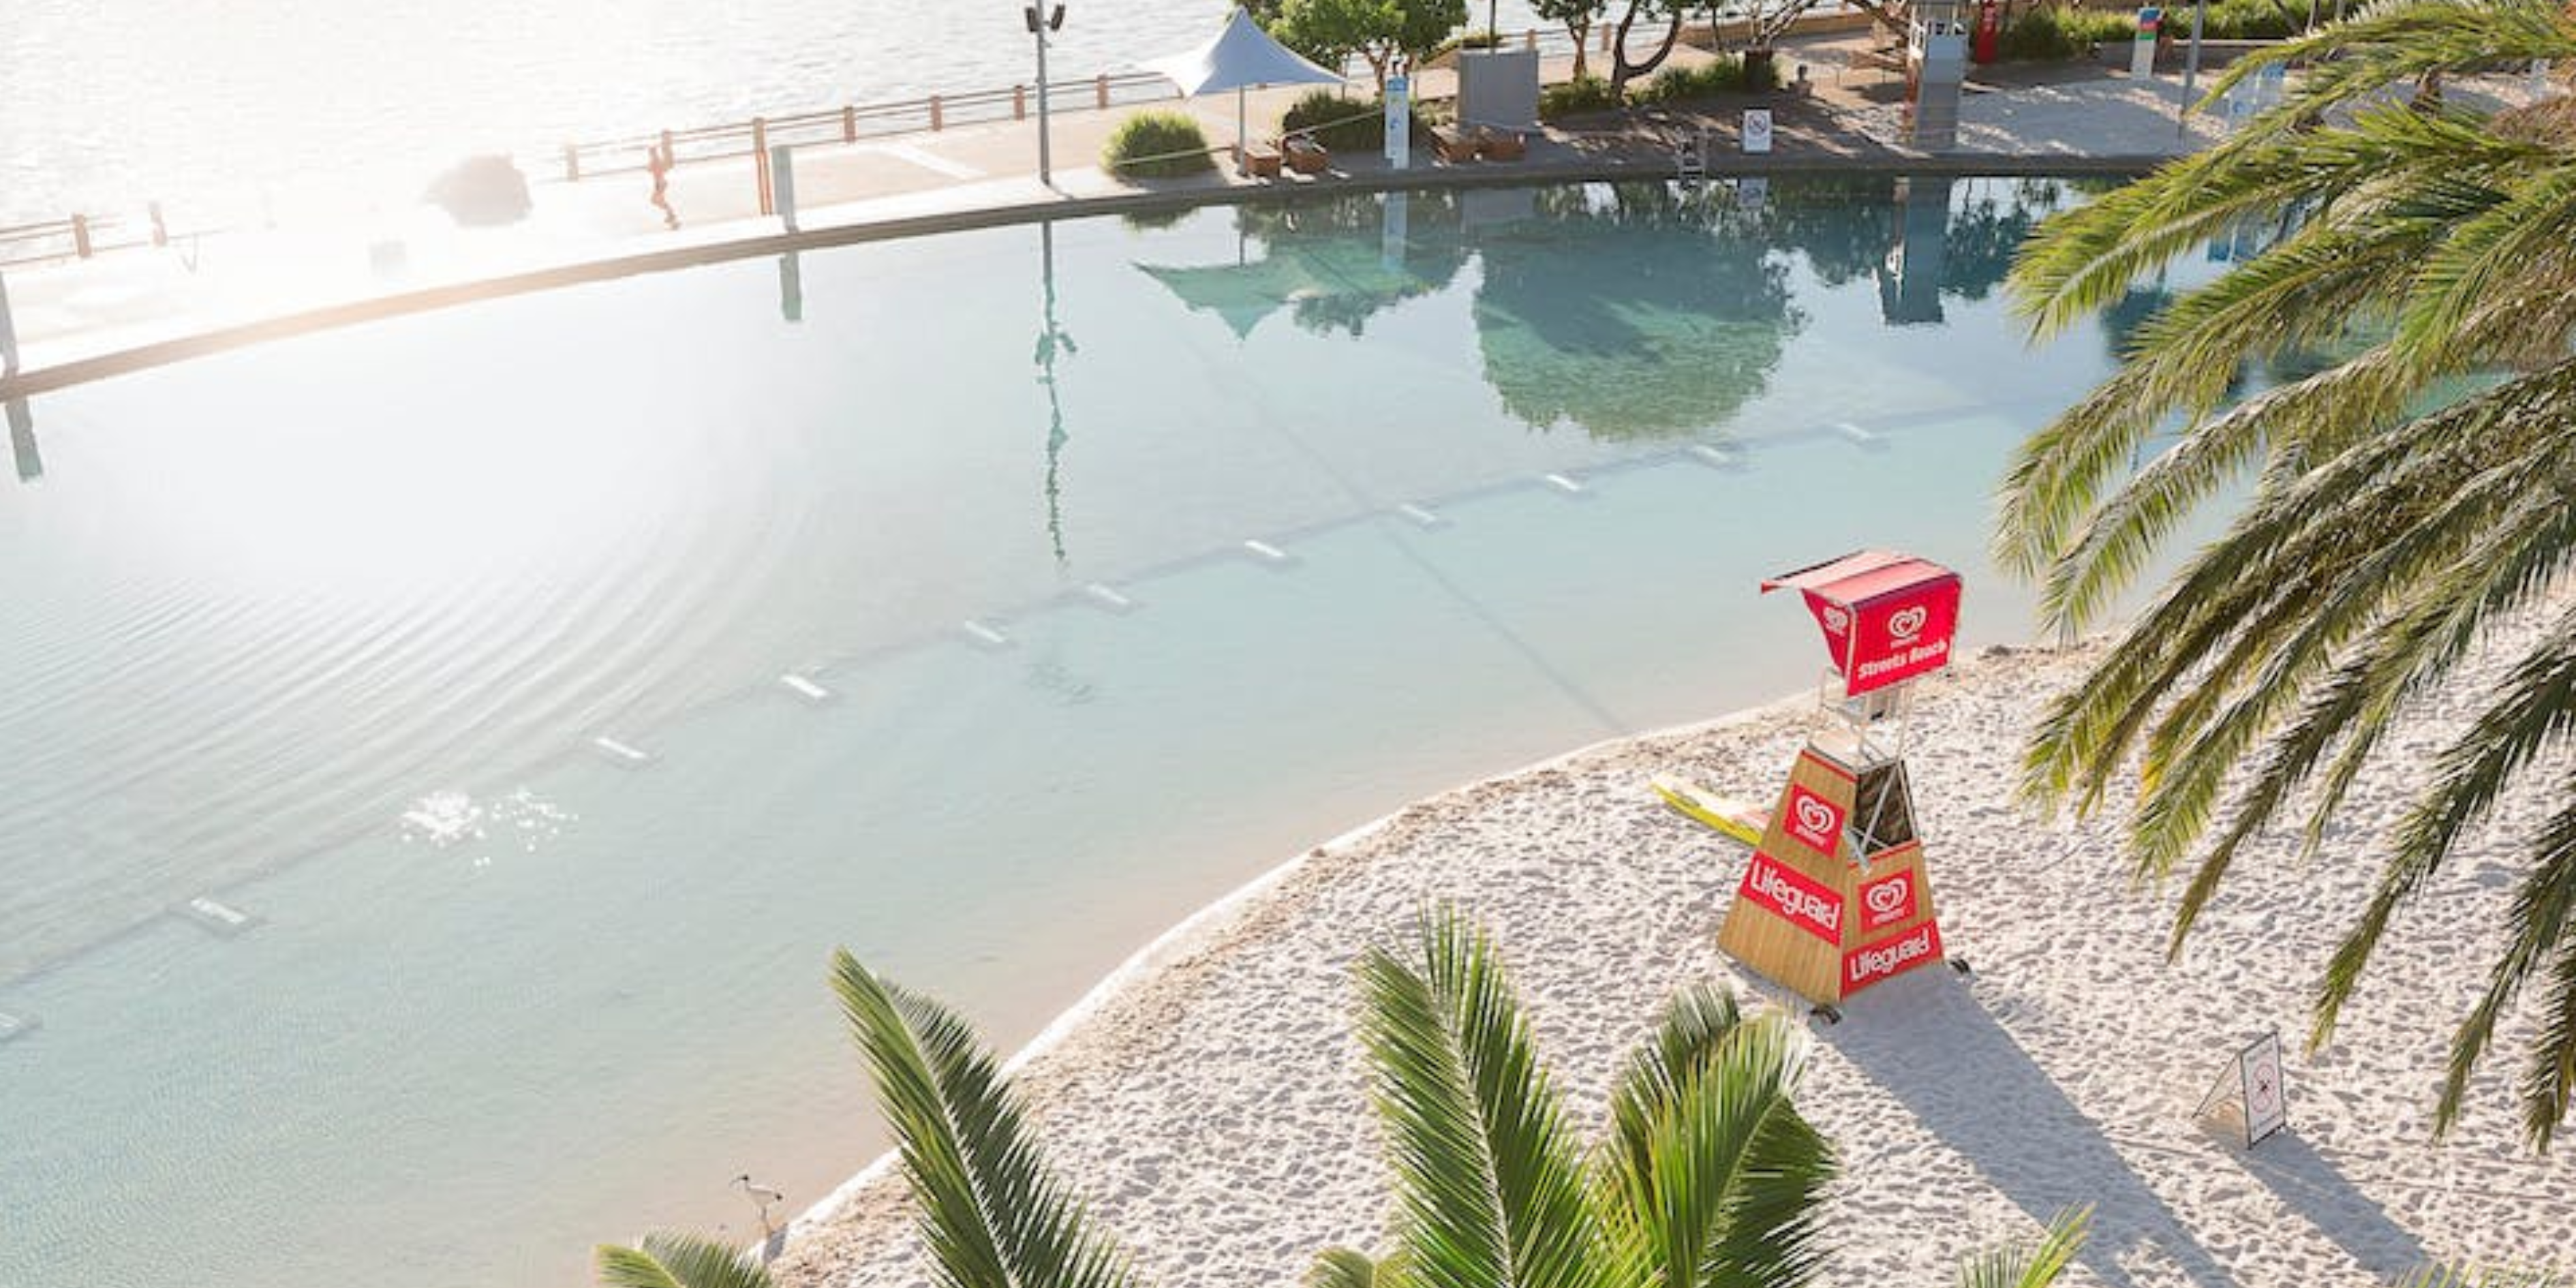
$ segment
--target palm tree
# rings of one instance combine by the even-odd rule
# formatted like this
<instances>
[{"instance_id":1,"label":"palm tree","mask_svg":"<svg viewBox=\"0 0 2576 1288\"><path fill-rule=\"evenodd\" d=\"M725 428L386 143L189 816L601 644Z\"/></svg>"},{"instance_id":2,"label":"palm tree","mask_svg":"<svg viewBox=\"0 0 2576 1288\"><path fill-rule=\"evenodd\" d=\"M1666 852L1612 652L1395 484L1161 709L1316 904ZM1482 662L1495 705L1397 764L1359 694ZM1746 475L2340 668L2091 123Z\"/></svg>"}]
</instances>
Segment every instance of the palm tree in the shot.
<instances>
[{"instance_id":1,"label":"palm tree","mask_svg":"<svg viewBox=\"0 0 2576 1288\"><path fill-rule=\"evenodd\" d=\"M2002 491L1998 557L2043 584L2045 611L2063 629L2094 624L2190 511L2250 474L2253 492L2223 536L2193 555L2073 692L2051 706L2028 746L2026 789L2041 802L2092 811L2132 756L2141 769L2127 845L2139 873L2158 880L2190 865L2171 936L2176 952L2249 838L2275 822L2302 819L2311 854L2360 772L2390 757L2386 736L2479 645L2514 627L2529 634L2509 678L2437 761L2388 844L2374 900L2347 931L2315 991L2311 1045L2325 1043L2397 914L2506 794L2537 790L2558 807L2533 841L2488 988L2453 1032L2435 1130L2455 1123L2471 1076L2527 982L2545 989L2518 1087L2524 1133L2541 1148L2567 1116L2576 1070L2576 780L2549 759L2576 723L2576 616L2554 599L2576 547L2576 363L2568 360L2576 284L2576 105L2566 96L2492 115L2405 100L2407 87L2450 71L2576 58L2576 19L2551 0L2389 4L2237 64L2213 86L2213 99L2265 66L2296 61L2310 69L2287 99L2218 146L2042 226L2017 263L2010 286L2037 334L2063 330L2237 220L2295 218L2295 231L2210 285L2177 297L2140 329L2120 371L2020 447ZM2229 406L2227 387L2247 364L2297 351L2332 355L2324 369ZM2144 440L2177 419L2185 428L2171 448L2132 468Z\"/></svg>"},{"instance_id":2,"label":"palm tree","mask_svg":"<svg viewBox=\"0 0 2576 1288\"><path fill-rule=\"evenodd\" d=\"M1612 1095L1610 1132L1588 1156L1578 1144L1489 939L1450 911L1425 916L1417 949L1405 956L1373 947L1361 959L1362 1034L1397 1182L1395 1246L1382 1261L1346 1248L1325 1251L1308 1276L1310 1288L1687 1288L1719 1284L1785 1288L1810 1280L1824 1253L1815 1202L1837 1170L1833 1149L1790 1103L1803 1065L1801 1034L1781 1015L1743 1021L1731 997L1702 985L1674 997L1648 1045L1633 1056Z\"/></svg>"}]
</instances>

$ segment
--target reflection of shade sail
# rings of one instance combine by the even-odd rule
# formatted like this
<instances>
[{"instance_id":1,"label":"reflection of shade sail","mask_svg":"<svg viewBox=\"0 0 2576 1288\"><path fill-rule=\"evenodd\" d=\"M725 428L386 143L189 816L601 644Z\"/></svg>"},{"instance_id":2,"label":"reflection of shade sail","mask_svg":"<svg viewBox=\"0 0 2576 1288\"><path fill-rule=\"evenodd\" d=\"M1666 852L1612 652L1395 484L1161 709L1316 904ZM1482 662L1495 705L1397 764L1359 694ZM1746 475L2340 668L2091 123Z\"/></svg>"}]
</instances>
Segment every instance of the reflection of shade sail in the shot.
<instances>
[{"instance_id":1,"label":"reflection of shade sail","mask_svg":"<svg viewBox=\"0 0 2576 1288\"><path fill-rule=\"evenodd\" d=\"M1240 340L1273 312L1305 300L1336 297L1360 297L1390 301L1417 293L1429 285L1412 273L1386 267L1374 242L1364 245L1349 239L1285 246L1272 243L1263 258L1246 264L1193 267L1137 266L1170 289L1189 309L1215 313Z\"/></svg>"}]
</instances>

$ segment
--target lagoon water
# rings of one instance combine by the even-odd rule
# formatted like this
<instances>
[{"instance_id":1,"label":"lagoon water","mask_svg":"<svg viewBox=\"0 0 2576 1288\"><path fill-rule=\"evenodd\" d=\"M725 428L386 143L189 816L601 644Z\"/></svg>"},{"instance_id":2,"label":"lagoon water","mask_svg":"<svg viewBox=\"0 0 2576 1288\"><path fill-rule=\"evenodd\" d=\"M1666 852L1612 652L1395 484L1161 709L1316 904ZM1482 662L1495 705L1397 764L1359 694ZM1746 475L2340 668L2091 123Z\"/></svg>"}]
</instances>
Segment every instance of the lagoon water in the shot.
<instances>
[{"instance_id":1,"label":"lagoon water","mask_svg":"<svg viewBox=\"0 0 2576 1288\"><path fill-rule=\"evenodd\" d=\"M13 1287L575 1284L588 1245L662 1225L748 1231L742 1172L809 1204L880 1145L822 978L832 945L957 1002L1012 1047L1157 931L1292 853L1425 793L1597 739L1746 706L1815 678L1805 614L1755 597L1757 578L1869 544L1908 547L1968 572L1967 645L2026 637L2030 603L1982 558L1989 490L2010 445L2106 371L2118 320L2027 352L1993 289L2020 231L2072 192L2056 182L1875 180L1679 194L1663 184L1401 195L991 230L618 281L323 334L52 394L9 408L16 476L0 495L0 1013L37 1026L0 1038L0 1281Z\"/></svg>"}]
</instances>

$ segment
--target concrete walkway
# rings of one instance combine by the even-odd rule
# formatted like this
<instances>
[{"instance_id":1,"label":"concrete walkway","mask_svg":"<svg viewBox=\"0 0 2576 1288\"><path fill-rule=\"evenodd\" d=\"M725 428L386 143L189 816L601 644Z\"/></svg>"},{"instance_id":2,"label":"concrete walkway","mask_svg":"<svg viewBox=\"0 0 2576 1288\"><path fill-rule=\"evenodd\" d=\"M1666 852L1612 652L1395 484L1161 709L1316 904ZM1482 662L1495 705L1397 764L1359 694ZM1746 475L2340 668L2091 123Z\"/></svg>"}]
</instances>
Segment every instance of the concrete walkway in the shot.
<instances>
[{"instance_id":1,"label":"concrete walkway","mask_svg":"<svg viewBox=\"0 0 2576 1288\"><path fill-rule=\"evenodd\" d=\"M0 381L0 398L15 397L185 357L309 330L574 282L848 241L1096 212L1271 197L1283 191L1531 181L1673 173L1675 139L1707 131L1717 172L1896 167L1982 173L2144 168L2212 137L2206 121L2187 134L2174 126L2179 86L2080 66L1974 88L1963 105L1962 150L1933 157L1901 146L1901 87L1882 73L1846 69L1866 35L1784 45L1782 65L1808 67L1811 92L1709 104L1697 112L1641 111L1549 128L1521 163L1450 166L1418 154L1411 170L1392 173L1378 157L1339 155L1327 176L1258 182L1219 172L1186 180L1121 181L1097 167L1103 142L1136 107L1057 114L1052 126L1055 184L1037 181L1035 122L1002 122L797 151L798 232L759 214L749 159L688 165L673 173L669 196L683 226L666 231L642 173L533 185L533 213L507 229L461 230L429 206L377 223L287 224L8 270L4 283L20 349L20 372ZM1760 104L1777 112L1777 150L1767 158L1742 156L1736 137L1743 107ZM1211 142L1232 143L1236 104L1225 96L1177 103L1200 120ZM1294 91L1254 93L1249 111L1255 137L1272 134ZM1423 73L1426 96L1449 92L1447 72ZM1545 69L1553 81L1571 72L1562 58ZM1685 48L1676 62L1709 57Z\"/></svg>"}]
</instances>

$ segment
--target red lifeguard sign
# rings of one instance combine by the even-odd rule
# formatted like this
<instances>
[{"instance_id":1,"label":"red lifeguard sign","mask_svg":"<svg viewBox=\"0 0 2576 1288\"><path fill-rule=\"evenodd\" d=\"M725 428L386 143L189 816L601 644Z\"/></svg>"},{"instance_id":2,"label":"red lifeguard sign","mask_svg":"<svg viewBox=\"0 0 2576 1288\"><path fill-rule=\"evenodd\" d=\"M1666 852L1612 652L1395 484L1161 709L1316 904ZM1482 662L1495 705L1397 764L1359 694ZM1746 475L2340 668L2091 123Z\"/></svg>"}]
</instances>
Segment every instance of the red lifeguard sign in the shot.
<instances>
[{"instance_id":1,"label":"red lifeguard sign","mask_svg":"<svg viewBox=\"0 0 2576 1288\"><path fill-rule=\"evenodd\" d=\"M1857 696L1938 669L1949 661L1961 593L1959 574L1930 561L1888 551L1864 551L1762 581L1763 592L1786 587L1799 589L1824 634L1831 658L1843 679L1845 696Z\"/></svg>"},{"instance_id":2,"label":"red lifeguard sign","mask_svg":"<svg viewBox=\"0 0 2576 1288\"><path fill-rule=\"evenodd\" d=\"M1761 589L1797 588L1820 626L1836 669L1821 697L1817 723L1761 833L1720 932L1722 950L1821 1006L1836 1004L1881 981L1946 959L1902 754L1908 681L1949 663L1961 594L1958 574L1932 562L1888 551L1865 551L1766 580Z\"/></svg>"}]
</instances>

